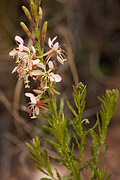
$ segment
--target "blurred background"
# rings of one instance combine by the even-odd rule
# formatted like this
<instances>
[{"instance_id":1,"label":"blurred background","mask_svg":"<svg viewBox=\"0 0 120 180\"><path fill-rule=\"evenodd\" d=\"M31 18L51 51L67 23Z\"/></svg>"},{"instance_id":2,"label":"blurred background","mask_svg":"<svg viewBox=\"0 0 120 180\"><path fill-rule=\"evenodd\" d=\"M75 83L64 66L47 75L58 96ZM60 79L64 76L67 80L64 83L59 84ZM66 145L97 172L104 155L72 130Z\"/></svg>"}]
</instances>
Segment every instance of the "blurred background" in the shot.
<instances>
[{"instance_id":1,"label":"blurred background","mask_svg":"<svg viewBox=\"0 0 120 180\"><path fill-rule=\"evenodd\" d=\"M46 41L46 46L48 37L52 38L57 35L60 44L66 43L66 51L68 52L67 61L64 66L58 65L58 70L57 70L62 77L62 82L58 84L58 88L61 93L60 98L64 98L65 101L69 99L70 103L74 106L72 96L72 84L76 85L80 81L87 85L87 89L86 108L83 116L89 119L91 124L95 123L96 114L100 109L100 104L97 97L105 94L106 89L118 88L120 90L120 0L42 0L43 18L43 23L46 19L48 22L48 31ZM20 26L20 22L24 21L29 27L29 23L22 10L22 5L28 6L27 0L15 1L17 0L0 0L0 8L1 6L0 15L0 180L35 180L40 179L40 175L38 171L36 171L33 165L35 163L25 155L28 153L25 142L29 142L31 138L37 135L44 136L48 135L37 127L45 121L39 118L35 120L31 120L29 116L25 111L24 105L26 104L27 100L24 96L25 89L22 81L18 81L15 74L11 74L12 69L15 67L15 59L9 58L9 53L16 45L14 41L15 34L21 36L25 41L26 46L28 42L28 38ZM116 110L109 126L106 144L109 144L109 149L106 157L104 161L108 173L112 172L113 174L111 180L116 180L120 179L120 172L119 168L120 164L120 109L119 111L120 104L120 99L119 97L117 104ZM85 150L86 154L86 159L89 155L88 151L90 142L90 137L88 137L86 148ZM63 175L67 173L67 171L61 167L58 167ZM89 180L87 174L83 174L83 180ZM31 89L35 86L32 82ZM51 148L50 153L55 153ZM66 107L65 112L69 113Z\"/></svg>"}]
</instances>

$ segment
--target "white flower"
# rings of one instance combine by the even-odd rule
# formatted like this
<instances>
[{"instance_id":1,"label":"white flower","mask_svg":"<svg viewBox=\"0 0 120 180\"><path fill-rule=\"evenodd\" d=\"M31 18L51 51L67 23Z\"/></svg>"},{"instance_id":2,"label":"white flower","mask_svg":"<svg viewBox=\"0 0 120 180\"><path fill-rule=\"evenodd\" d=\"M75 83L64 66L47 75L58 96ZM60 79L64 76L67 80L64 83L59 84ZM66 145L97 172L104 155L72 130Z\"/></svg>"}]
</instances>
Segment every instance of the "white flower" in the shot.
<instances>
[{"instance_id":1,"label":"white flower","mask_svg":"<svg viewBox=\"0 0 120 180\"><path fill-rule=\"evenodd\" d=\"M53 45L54 42L57 38L57 36L55 37L51 40L51 38L48 39L48 45L50 48L49 52L50 52L47 57L47 60L49 60L53 54L57 53L57 60L62 64L64 64L64 62L66 59L65 54L64 56L63 52L66 53L64 50L63 51L61 47L60 46L62 45L59 45L59 42L57 42L54 44Z\"/></svg>"},{"instance_id":2,"label":"white flower","mask_svg":"<svg viewBox=\"0 0 120 180\"><path fill-rule=\"evenodd\" d=\"M51 60L50 62L49 60L48 65L49 69L47 70L46 71L46 66L42 63L38 63L37 66L38 67L41 69L34 70L32 71L32 75L35 76L40 76L45 79L50 80L50 82L60 82L62 78L61 77L60 75L56 74L55 74L52 72L51 72L54 68L54 66Z\"/></svg>"},{"instance_id":3,"label":"white flower","mask_svg":"<svg viewBox=\"0 0 120 180\"><path fill-rule=\"evenodd\" d=\"M26 109L31 111L29 113L31 117L31 113L33 113L33 114L32 118L36 118L36 115L39 115L40 109L38 108L44 108L48 106L44 103L46 103L50 100L49 99L41 100L36 96L33 95L35 94L29 93L25 93L25 96L29 97L31 102L27 103L26 108Z\"/></svg>"}]
</instances>

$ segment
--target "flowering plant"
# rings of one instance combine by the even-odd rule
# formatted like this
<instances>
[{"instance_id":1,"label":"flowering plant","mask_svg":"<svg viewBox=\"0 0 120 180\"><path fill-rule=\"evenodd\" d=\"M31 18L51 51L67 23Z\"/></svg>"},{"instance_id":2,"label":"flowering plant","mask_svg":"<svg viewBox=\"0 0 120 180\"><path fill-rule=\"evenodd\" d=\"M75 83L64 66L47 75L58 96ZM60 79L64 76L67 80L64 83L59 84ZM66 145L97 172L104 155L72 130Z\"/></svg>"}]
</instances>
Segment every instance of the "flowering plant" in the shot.
<instances>
[{"instance_id":1,"label":"flowering plant","mask_svg":"<svg viewBox=\"0 0 120 180\"><path fill-rule=\"evenodd\" d=\"M86 87L83 83L79 83L77 86L73 86L73 97L75 106L77 110L72 107L68 101L67 104L74 116L74 119L72 119L67 115L64 114L64 103L62 99L58 108L57 98L60 94L56 89L56 84L60 82L62 79L61 75L55 73L57 66L52 60L51 57L56 54L56 58L62 66L66 60L65 56L66 52L59 43L60 42L55 42L57 38L56 35L51 41L51 38L48 39L48 48L47 52L44 52L44 47L47 30L47 20L42 24L42 10L40 6L42 0L28 0L31 12L24 6L22 7L26 15L30 22L33 34L31 33L27 26L21 21L21 26L33 43L34 44L29 47L24 46L24 41L19 35L15 36L15 40L17 47L10 52L9 55L16 58L16 65L12 72L12 73L17 72L18 79L24 79L25 88L30 88L30 79L32 78L35 82L38 81L40 86L36 89L33 89L33 93L25 93L26 97L30 98L30 102L26 106L27 111L29 111L31 118L35 118L39 115L46 119L49 123L48 130L52 133L56 140L54 141L44 138L45 144L43 151L41 153L40 145L40 141L37 135L35 139L32 139L32 144L26 143L31 153L27 154L38 163L34 165L37 168L48 177L43 178L43 180L47 179L62 180L72 179L81 180L81 174L84 170L89 169L92 171L88 179L109 180L112 174L106 176L106 172L105 168L99 169L98 165L107 152L108 146L105 147L104 153L102 157L100 157L101 149L105 141L108 127L111 118L114 112L116 103L118 96L118 90L116 89L106 91L106 97L99 98L101 105L102 110L97 115L97 120L94 126L86 130L83 125L90 123L88 119L83 119L82 117L85 106L86 91ZM56 168L56 176L53 174L50 163L50 158L52 158L56 161L61 164L69 170L71 171L68 177L62 177ZM91 156L86 162L82 163L82 158L84 155L84 151L86 143L86 137L90 133L92 141L91 152ZM50 143L60 156L58 157L50 157L46 148L46 143ZM43 113L41 108L45 109L47 113ZM98 127L98 135L95 130ZM75 147L77 147L77 156L76 154ZM41 168L41 164L45 168L43 169Z\"/></svg>"}]
</instances>

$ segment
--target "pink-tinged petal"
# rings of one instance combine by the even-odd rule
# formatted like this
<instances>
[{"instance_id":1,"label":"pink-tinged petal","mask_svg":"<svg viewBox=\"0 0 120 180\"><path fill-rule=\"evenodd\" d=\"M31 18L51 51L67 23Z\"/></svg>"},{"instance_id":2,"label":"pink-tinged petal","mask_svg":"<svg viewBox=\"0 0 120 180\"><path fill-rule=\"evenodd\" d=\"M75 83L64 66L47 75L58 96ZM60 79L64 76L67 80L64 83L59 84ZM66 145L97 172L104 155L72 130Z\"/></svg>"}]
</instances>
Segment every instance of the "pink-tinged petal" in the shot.
<instances>
[{"instance_id":1,"label":"pink-tinged petal","mask_svg":"<svg viewBox=\"0 0 120 180\"><path fill-rule=\"evenodd\" d=\"M32 70L32 66L33 64L31 59L29 59L28 62L28 69L31 70Z\"/></svg>"},{"instance_id":2,"label":"pink-tinged petal","mask_svg":"<svg viewBox=\"0 0 120 180\"><path fill-rule=\"evenodd\" d=\"M30 51L28 47L24 46L21 44L19 46L19 50L21 51L25 51L29 53L30 55Z\"/></svg>"},{"instance_id":3,"label":"pink-tinged petal","mask_svg":"<svg viewBox=\"0 0 120 180\"><path fill-rule=\"evenodd\" d=\"M23 39L19 36L15 36L15 41L19 42L20 44L24 44L24 43Z\"/></svg>"},{"instance_id":4,"label":"pink-tinged petal","mask_svg":"<svg viewBox=\"0 0 120 180\"><path fill-rule=\"evenodd\" d=\"M40 90L34 89L33 89L34 92L39 94L43 94L45 92Z\"/></svg>"},{"instance_id":5,"label":"pink-tinged petal","mask_svg":"<svg viewBox=\"0 0 120 180\"><path fill-rule=\"evenodd\" d=\"M54 82L55 81L54 74L52 71L49 76L50 82Z\"/></svg>"},{"instance_id":6,"label":"pink-tinged petal","mask_svg":"<svg viewBox=\"0 0 120 180\"><path fill-rule=\"evenodd\" d=\"M18 51L18 55L21 59L26 58L28 58L28 54L24 52L20 51Z\"/></svg>"},{"instance_id":7,"label":"pink-tinged petal","mask_svg":"<svg viewBox=\"0 0 120 180\"><path fill-rule=\"evenodd\" d=\"M36 97L31 93L25 93L25 96L29 97L32 103L36 104Z\"/></svg>"},{"instance_id":8,"label":"pink-tinged petal","mask_svg":"<svg viewBox=\"0 0 120 180\"><path fill-rule=\"evenodd\" d=\"M49 69L53 69L54 67L53 62L51 61L48 62Z\"/></svg>"},{"instance_id":9,"label":"pink-tinged petal","mask_svg":"<svg viewBox=\"0 0 120 180\"><path fill-rule=\"evenodd\" d=\"M13 51L9 52L10 57L11 56L15 56L17 53L17 51L15 50L11 50Z\"/></svg>"},{"instance_id":10,"label":"pink-tinged petal","mask_svg":"<svg viewBox=\"0 0 120 180\"><path fill-rule=\"evenodd\" d=\"M39 76L43 74L43 72L39 70L33 70L32 73L33 76Z\"/></svg>"},{"instance_id":11,"label":"pink-tinged petal","mask_svg":"<svg viewBox=\"0 0 120 180\"><path fill-rule=\"evenodd\" d=\"M33 53L34 55L36 52L35 48L31 45Z\"/></svg>"},{"instance_id":12,"label":"pink-tinged petal","mask_svg":"<svg viewBox=\"0 0 120 180\"><path fill-rule=\"evenodd\" d=\"M30 55L30 49L28 47L24 46L23 45L23 50L29 53Z\"/></svg>"},{"instance_id":13,"label":"pink-tinged petal","mask_svg":"<svg viewBox=\"0 0 120 180\"><path fill-rule=\"evenodd\" d=\"M48 45L51 49L52 47L52 42L50 37L48 40Z\"/></svg>"},{"instance_id":14,"label":"pink-tinged petal","mask_svg":"<svg viewBox=\"0 0 120 180\"><path fill-rule=\"evenodd\" d=\"M59 44L57 41L53 46L53 48L55 51L58 50Z\"/></svg>"},{"instance_id":15,"label":"pink-tinged petal","mask_svg":"<svg viewBox=\"0 0 120 180\"><path fill-rule=\"evenodd\" d=\"M12 71L12 73L16 72L18 68L18 66L16 66Z\"/></svg>"},{"instance_id":16,"label":"pink-tinged petal","mask_svg":"<svg viewBox=\"0 0 120 180\"><path fill-rule=\"evenodd\" d=\"M56 80L51 76L49 76L50 82L54 82Z\"/></svg>"},{"instance_id":17,"label":"pink-tinged petal","mask_svg":"<svg viewBox=\"0 0 120 180\"><path fill-rule=\"evenodd\" d=\"M35 106L35 111L36 115L39 115L39 107Z\"/></svg>"},{"instance_id":18,"label":"pink-tinged petal","mask_svg":"<svg viewBox=\"0 0 120 180\"><path fill-rule=\"evenodd\" d=\"M48 44L51 49L53 45L53 43L57 38L57 36L55 37L51 40L51 38L48 39Z\"/></svg>"},{"instance_id":19,"label":"pink-tinged petal","mask_svg":"<svg viewBox=\"0 0 120 180\"><path fill-rule=\"evenodd\" d=\"M62 80L61 76L57 74L53 74L52 76L55 82L60 82Z\"/></svg>"},{"instance_id":20,"label":"pink-tinged petal","mask_svg":"<svg viewBox=\"0 0 120 180\"><path fill-rule=\"evenodd\" d=\"M37 60L32 60L33 64L33 65L37 65L40 61L39 59L35 59Z\"/></svg>"},{"instance_id":21,"label":"pink-tinged petal","mask_svg":"<svg viewBox=\"0 0 120 180\"><path fill-rule=\"evenodd\" d=\"M19 47L19 51L23 51L23 44L20 44Z\"/></svg>"},{"instance_id":22,"label":"pink-tinged petal","mask_svg":"<svg viewBox=\"0 0 120 180\"><path fill-rule=\"evenodd\" d=\"M38 63L37 65L38 67L44 69L42 70L46 71L46 68L44 64L42 63Z\"/></svg>"},{"instance_id":23,"label":"pink-tinged petal","mask_svg":"<svg viewBox=\"0 0 120 180\"><path fill-rule=\"evenodd\" d=\"M52 45L53 43L57 38L57 36L55 36L52 40Z\"/></svg>"},{"instance_id":24,"label":"pink-tinged petal","mask_svg":"<svg viewBox=\"0 0 120 180\"><path fill-rule=\"evenodd\" d=\"M62 64L64 64L62 59L57 55L57 60Z\"/></svg>"},{"instance_id":25,"label":"pink-tinged petal","mask_svg":"<svg viewBox=\"0 0 120 180\"><path fill-rule=\"evenodd\" d=\"M45 88L45 85L44 81L40 81L42 82L40 84L41 88Z\"/></svg>"}]
</instances>

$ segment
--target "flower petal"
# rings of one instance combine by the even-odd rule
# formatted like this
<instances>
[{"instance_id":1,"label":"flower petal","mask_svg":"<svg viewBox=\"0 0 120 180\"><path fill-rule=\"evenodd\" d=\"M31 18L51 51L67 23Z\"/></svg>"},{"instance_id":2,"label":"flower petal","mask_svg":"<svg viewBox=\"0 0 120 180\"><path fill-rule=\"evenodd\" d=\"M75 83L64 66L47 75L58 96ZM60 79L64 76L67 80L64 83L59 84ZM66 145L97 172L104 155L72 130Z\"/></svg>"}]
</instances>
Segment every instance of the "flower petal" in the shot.
<instances>
[{"instance_id":1,"label":"flower petal","mask_svg":"<svg viewBox=\"0 0 120 180\"><path fill-rule=\"evenodd\" d=\"M13 50L9 52L10 57L11 56L15 56L17 53L17 51L15 50Z\"/></svg>"},{"instance_id":2,"label":"flower petal","mask_svg":"<svg viewBox=\"0 0 120 180\"><path fill-rule=\"evenodd\" d=\"M31 93L25 93L25 96L30 97L31 102L35 104L36 104L36 97Z\"/></svg>"},{"instance_id":3,"label":"flower petal","mask_svg":"<svg viewBox=\"0 0 120 180\"><path fill-rule=\"evenodd\" d=\"M18 68L18 66L16 66L12 71L12 73L16 72Z\"/></svg>"},{"instance_id":4,"label":"flower petal","mask_svg":"<svg viewBox=\"0 0 120 180\"><path fill-rule=\"evenodd\" d=\"M34 47L34 46L31 45L33 53L34 55L36 52L36 51Z\"/></svg>"},{"instance_id":5,"label":"flower petal","mask_svg":"<svg viewBox=\"0 0 120 180\"><path fill-rule=\"evenodd\" d=\"M19 42L20 44L24 44L24 43L23 39L19 36L15 36L15 41Z\"/></svg>"},{"instance_id":6,"label":"flower petal","mask_svg":"<svg viewBox=\"0 0 120 180\"><path fill-rule=\"evenodd\" d=\"M52 47L52 42L50 37L48 40L48 45L51 49Z\"/></svg>"},{"instance_id":7,"label":"flower petal","mask_svg":"<svg viewBox=\"0 0 120 180\"><path fill-rule=\"evenodd\" d=\"M26 59L28 56L28 54L24 52L20 51L18 51L18 55L23 61L25 57Z\"/></svg>"},{"instance_id":8,"label":"flower petal","mask_svg":"<svg viewBox=\"0 0 120 180\"><path fill-rule=\"evenodd\" d=\"M39 76L43 74L44 73L40 70L33 70L32 73L32 75L37 76Z\"/></svg>"},{"instance_id":9,"label":"flower petal","mask_svg":"<svg viewBox=\"0 0 120 180\"><path fill-rule=\"evenodd\" d=\"M51 61L48 62L49 69L53 69L54 67L53 62Z\"/></svg>"},{"instance_id":10,"label":"flower petal","mask_svg":"<svg viewBox=\"0 0 120 180\"><path fill-rule=\"evenodd\" d=\"M52 40L52 45L53 43L57 38L57 36L55 36Z\"/></svg>"},{"instance_id":11,"label":"flower petal","mask_svg":"<svg viewBox=\"0 0 120 180\"><path fill-rule=\"evenodd\" d=\"M21 51L25 51L29 53L30 55L30 51L28 47L24 46L21 44L19 46L19 50Z\"/></svg>"},{"instance_id":12,"label":"flower petal","mask_svg":"<svg viewBox=\"0 0 120 180\"><path fill-rule=\"evenodd\" d=\"M19 46L19 51L23 51L23 45L21 43Z\"/></svg>"},{"instance_id":13,"label":"flower petal","mask_svg":"<svg viewBox=\"0 0 120 180\"><path fill-rule=\"evenodd\" d=\"M36 115L39 115L39 107L35 106L35 111Z\"/></svg>"},{"instance_id":14,"label":"flower petal","mask_svg":"<svg viewBox=\"0 0 120 180\"><path fill-rule=\"evenodd\" d=\"M39 94L43 94L44 92L44 91L36 89L33 89L34 92Z\"/></svg>"},{"instance_id":15,"label":"flower petal","mask_svg":"<svg viewBox=\"0 0 120 180\"><path fill-rule=\"evenodd\" d=\"M54 82L56 80L51 76L49 76L50 80L50 82Z\"/></svg>"},{"instance_id":16,"label":"flower petal","mask_svg":"<svg viewBox=\"0 0 120 180\"><path fill-rule=\"evenodd\" d=\"M31 59L28 59L28 69L31 70L32 70L32 66L33 64Z\"/></svg>"},{"instance_id":17,"label":"flower petal","mask_svg":"<svg viewBox=\"0 0 120 180\"><path fill-rule=\"evenodd\" d=\"M62 64L64 64L62 58L60 58L57 54L57 60Z\"/></svg>"},{"instance_id":18,"label":"flower petal","mask_svg":"<svg viewBox=\"0 0 120 180\"><path fill-rule=\"evenodd\" d=\"M32 60L33 64L33 65L37 65L40 61L39 59L35 59L37 60Z\"/></svg>"},{"instance_id":19,"label":"flower petal","mask_svg":"<svg viewBox=\"0 0 120 180\"><path fill-rule=\"evenodd\" d=\"M36 65L40 68L44 69L45 72L46 70L46 68L44 64L43 63L39 63Z\"/></svg>"},{"instance_id":20,"label":"flower petal","mask_svg":"<svg viewBox=\"0 0 120 180\"><path fill-rule=\"evenodd\" d=\"M57 74L53 74L52 76L55 82L60 82L62 80L61 76Z\"/></svg>"},{"instance_id":21,"label":"flower petal","mask_svg":"<svg viewBox=\"0 0 120 180\"><path fill-rule=\"evenodd\" d=\"M53 48L55 51L58 50L59 44L57 41L53 46Z\"/></svg>"}]
</instances>

